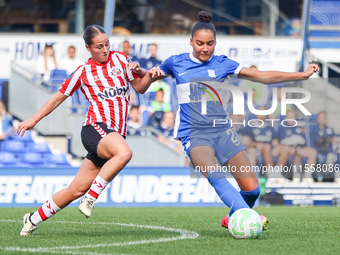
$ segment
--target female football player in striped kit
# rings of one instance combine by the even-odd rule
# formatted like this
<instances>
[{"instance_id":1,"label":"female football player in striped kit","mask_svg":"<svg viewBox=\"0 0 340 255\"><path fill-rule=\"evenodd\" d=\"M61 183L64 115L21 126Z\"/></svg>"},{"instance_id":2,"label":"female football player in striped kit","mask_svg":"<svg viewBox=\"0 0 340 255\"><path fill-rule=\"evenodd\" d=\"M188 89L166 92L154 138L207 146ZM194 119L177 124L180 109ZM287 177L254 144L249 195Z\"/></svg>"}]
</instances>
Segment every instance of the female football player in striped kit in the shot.
<instances>
[{"instance_id":1,"label":"female football player in striped kit","mask_svg":"<svg viewBox=\"0 0 340 255\"><path fill-rule=\"evenodd\" d=\"M205 88L198 89L198 82L207 81L223 82L229 75L236 75L241 78L269 84L287 81L308 79L313 73L318 71L319 67L315 64L311 64L305 72L296 72L292 73L272 71L260 71L244 67L223 55L219 56L214 55L216 43L216 27L211 23L212 17L211 13L203 11L199 13L199 22L194 25L190 43L193 49L192 53L186 53L169 57L158 67L167 75L171 75L176 79L177 95L180 108L177 114L174 134L177 139L181 140L184 152L195 168L200 170L214 188L225 205L231 208L229 215L240 208L252 208L260 193L259 184L255 174L252 170L251 164L245 152L245 148L230 124L225 122L227 114L221 105L207 100L206 109L207 114L202 114L202 105L201 95ZM210 171L217 168L215 158L216 157L221 165L237 170L233 174L241 190L239 193L227 180L221 171ZM228 227L228 215L222 219L222 226ZM216 126L212 125L216 119L220 119L222 124ZM262 216L264 228L266 228L268 221L266 217ZM241 172L240 169L251 169L251 172Z\"/></svg>"},{"instance_id":2,"label":"female football player in striped kit","mask_svg":"<svg viewBox=\"0 0 340 255\"><path fill-rule=\"evenodd\" d=\"M67 188L56 193L35 212L25 214L23 218L23 228L19 235L31 235L39 223L46 220L75 200L85 194L79 205L79 211L89 218L97 198L104 189L131 159L132 153L125 139L129 99L128 94L128 82L138 93L144 93L156 77L164 73L155 67L148 71L140 69L138 64L130 62L125 54L117 51L110 51L110 42L105 30L99 25L90 25L84 32L83 36L86 48L91 54L91 58L83 65L79 66L63 84L59 91L30 119L19 124L17 132L22 135L28 130L32 129L37 123L56 108L67 98L80 88L91 105L88 110L87 115L82 127L81 136L83 144L88 153L73 181Z\"/></svg>"}]
</instances>

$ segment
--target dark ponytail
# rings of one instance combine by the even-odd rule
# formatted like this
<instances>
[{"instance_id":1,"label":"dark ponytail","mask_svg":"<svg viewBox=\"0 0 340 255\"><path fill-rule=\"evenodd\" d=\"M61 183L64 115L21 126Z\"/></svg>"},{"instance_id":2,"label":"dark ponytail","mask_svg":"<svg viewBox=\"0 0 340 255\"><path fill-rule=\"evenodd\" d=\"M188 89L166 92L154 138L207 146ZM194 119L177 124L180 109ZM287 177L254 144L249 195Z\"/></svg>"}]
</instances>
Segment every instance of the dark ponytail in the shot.
<instances>
[{"instance_id":1,"label":"dark ponytail","mask_svg":"<svg viewBox=\"0 0 340 255\"><path fill-rule=\"evenodd\" d=\"M85 30L83 34L83 38L86 44L90 46L92 43L92 39L98 35L101 34L106 34L106 32L104 28L98 25L89 25Z\"/></svg>"},{"instance_id":2,"label":"dark ponytail","mask_svg":"<svg viewBox=\"0 0 340 255\"><path fill-rule=\"evenodd\" d=\"M212 22L211 23L212 18L212 14L210 12L202 11L198 13L198 16L199 22L195 24L192 30L192 37L196 32L197 30L206 29L211 30L214 34L215 39L216 37L216 29Z\"/></svg>"}]
</instances>

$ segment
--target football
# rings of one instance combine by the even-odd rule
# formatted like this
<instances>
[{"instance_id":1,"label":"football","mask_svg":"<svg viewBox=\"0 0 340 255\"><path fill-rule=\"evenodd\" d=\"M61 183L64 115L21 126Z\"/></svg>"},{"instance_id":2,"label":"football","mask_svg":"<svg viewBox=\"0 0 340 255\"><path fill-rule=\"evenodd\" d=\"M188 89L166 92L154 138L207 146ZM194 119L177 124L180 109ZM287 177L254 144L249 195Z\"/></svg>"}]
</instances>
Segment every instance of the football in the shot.
<instances>
[{"instance_id":1,"label":"football","mask_svg":"<svg viewBox=\"0 0 340 255\"><path fill-rule=\"evenodd\" d=\"M244 208L236 211L232 214L229 220L228 227L229 231L234 238L237 239L245 239L249 238L253 239L257 238L261 235L262 231L263 225L260 215L255 211L251 209Z\"/></svg>"}]
</instances>

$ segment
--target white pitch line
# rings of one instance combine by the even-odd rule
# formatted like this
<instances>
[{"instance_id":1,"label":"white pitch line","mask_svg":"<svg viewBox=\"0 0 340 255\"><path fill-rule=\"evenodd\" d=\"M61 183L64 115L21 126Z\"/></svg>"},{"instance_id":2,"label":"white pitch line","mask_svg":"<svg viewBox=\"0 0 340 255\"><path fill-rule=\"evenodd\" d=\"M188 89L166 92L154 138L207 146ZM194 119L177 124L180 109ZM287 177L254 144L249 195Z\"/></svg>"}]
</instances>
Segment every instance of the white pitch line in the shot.
<instances>
[{"instance_id":1,"label":"white pitch line","mask_svg":"<svg viewBox=\"0 0 340 255\"><path fill-rule=\"evenodd\" d=\"M83 222L61 221L56 221L52 223L73 224L92 224L99 225L97 224L106 225L114 225L130 227L134 227L151 229L160 230L171 232L176 232L180 234L180 236L167 238L163 238L147 240L133 241L116 243L106 244L102 244L74 246L48 247L32 248L10 247L0 247L0 250L12 251L25 252L33 252L50 253L69 254L100 255L111 255L111 254L79 252L73 251L67 251L70 250L88 248L106 247L119 246L124 246L144 244L153 243L168 242L189 239L196 239L199 235L197 232L180 229L176 229L167 227L157 226L144 225L140 225L121 223L116 223L94 222ZM22 222L17 220L0 220L0 222Z\"/></svg>"}]
</instances>

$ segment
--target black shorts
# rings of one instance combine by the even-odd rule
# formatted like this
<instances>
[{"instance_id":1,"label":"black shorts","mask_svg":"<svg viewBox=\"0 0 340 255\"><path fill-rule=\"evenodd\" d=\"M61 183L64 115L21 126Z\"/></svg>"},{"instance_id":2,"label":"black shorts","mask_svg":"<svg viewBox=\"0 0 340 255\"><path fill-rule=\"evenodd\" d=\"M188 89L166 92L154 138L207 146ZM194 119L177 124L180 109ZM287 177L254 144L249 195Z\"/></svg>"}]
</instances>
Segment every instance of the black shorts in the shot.
<instances>
[{"instance_id":1,"label":"black shorts","mask_svg":"<svg viewBox=\"0 0 340 255\"><path fill-rule=\"evenodd\" d=\"M100 122L100 123L91 124L91 125L82 126L81 137L83 145L88 152L86 156L86 158L93 162L95 166L100 167L102 167L108 160L109 159L104 159L99 157L97 154L97 148L99 141L103 138L108 134L115 131L107 126L106 124Z\"/></svg>"}]
</instances>

